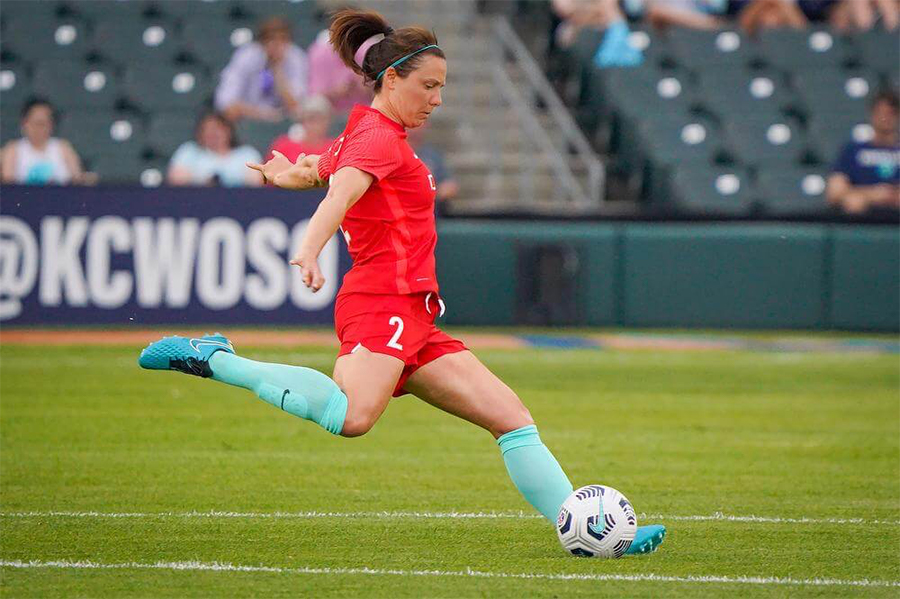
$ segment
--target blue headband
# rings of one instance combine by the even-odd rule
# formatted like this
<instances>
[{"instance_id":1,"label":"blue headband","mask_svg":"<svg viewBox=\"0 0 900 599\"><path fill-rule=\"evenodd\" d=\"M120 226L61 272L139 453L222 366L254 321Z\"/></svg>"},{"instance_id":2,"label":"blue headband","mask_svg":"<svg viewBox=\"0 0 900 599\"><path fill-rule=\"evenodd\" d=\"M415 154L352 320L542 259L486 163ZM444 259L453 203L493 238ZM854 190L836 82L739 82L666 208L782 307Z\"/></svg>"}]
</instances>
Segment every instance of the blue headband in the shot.
<instances>
[{"instance_id":1,"label":"blue headband","mask_svg":"<svg viewBox=\"0 0 900 599\"><path fill-rule=\"evenodd\" d=\"M388 69L395 67L399 65L408 59L426 50L433 48L438 48L437 44L433 44L424 47L409 54L401 58L394 62L383 70L377 75L375 79L376 81L380 79Z\"/></svg>"}]
</instances>

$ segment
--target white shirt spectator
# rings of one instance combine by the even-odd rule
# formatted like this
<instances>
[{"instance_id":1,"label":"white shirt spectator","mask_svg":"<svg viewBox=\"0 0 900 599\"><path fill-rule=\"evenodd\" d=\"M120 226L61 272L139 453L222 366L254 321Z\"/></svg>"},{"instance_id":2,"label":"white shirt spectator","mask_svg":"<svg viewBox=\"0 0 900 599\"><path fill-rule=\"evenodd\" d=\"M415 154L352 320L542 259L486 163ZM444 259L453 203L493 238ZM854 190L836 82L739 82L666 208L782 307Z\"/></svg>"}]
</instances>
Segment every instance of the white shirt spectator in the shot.
<instances>
[{"instance_id":1,"label":"white shirt spectator","mask_svg":"<svg viewBox=\"0 0 900 599\"><path fill-rule=\"evenodd\" d=\"M276 90L275 78L262 45L255 41L242 46L235 51L229 63L222 72L220 82L215 93L215 108L220 111L225 111L235 103L243 103L272 110L284 110L283 102ZM287 50L279 67L287 82L291 94L299 104L306 93L306 84L308 77L308 68L306 52L292 43Z\"/></svg>"}]
</instances>

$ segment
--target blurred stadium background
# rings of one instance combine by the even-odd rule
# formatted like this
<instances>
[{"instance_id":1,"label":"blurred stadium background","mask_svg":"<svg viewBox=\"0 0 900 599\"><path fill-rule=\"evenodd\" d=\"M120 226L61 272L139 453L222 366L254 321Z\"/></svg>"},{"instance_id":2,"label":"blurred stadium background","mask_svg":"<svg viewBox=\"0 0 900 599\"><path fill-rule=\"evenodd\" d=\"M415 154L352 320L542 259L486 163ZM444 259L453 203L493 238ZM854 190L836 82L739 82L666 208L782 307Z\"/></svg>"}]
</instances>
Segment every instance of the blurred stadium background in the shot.
<instances>
[{"instance_id":1,"label":"blurred stadium background","mask_svg":"<svg viewBox=\"0 0 900 599\"><path fill-rule=\"evenodd\" d=\"M459 297L447 318L450 324L681 326L898 330L898 212L889 208L847 214L825 201L828 173L846 141L871 139L868 109L874 94L898 84L898 35L878 22L867 32L841 32L826 22L748 32L724 12L708 29L661 25L640 11L641 2L597 2L380 0L365 3L398 24L423 23L433 27L449 59L450 77L443 103L424 136L454 188L439 205L441 278L447 298ZM3 0L0 45L0 134L4 143L20 138L21 109L34 96L49 100L56 112L55 135L70 142L84 164L86 186L20 186L5 172L3 214L29 224L5 231L6 324L217 322L328 322L329 306L317 305L311 320L275 299L250 305L242 289L230 301L195 304L194 292L187 302L148 299L139 273L109 299L96 296L116 264L137 271L135 217L197 216L208 221L224 205L241 230L286 202L278 190L245 188L180 190L167 186L169 161L179 146L193 139L197 120L211 108L222 68L268 17L286 17L298 47L308 49L327 25L327 12L344 4L310 0ZM55 240L65 250L85 255L95 228L78 238L65 219L58 234L48 235L43 218L49 212L63 218L119 216L127 230L103 260L84 256L82 278L74 282L70 266L46 265L58 251L32 249ZM297 115L235 122L236 138L265 156L278 136L297 137ZM618 55L608 60L612 28L589 23L567 31L566 5L612 6L627 19ZM230 284L197 259L198 279L209 279L208 297ZM334 110L326 134L333 137L343 128L345 114ZM309 217L318 195L293 204L301 217ZM168 250L172 240L157 226L151 240ZM347 267L343 250L336 249L336 272ZM212 263L229 257L212 249L203 254ZM263 276L263 290L287 285ZM240 287L255 269L241 266ZM270 245L286 257L289 242ZM297 222L289 211L283 214L286 228ZM724 11L729 3L708 2Z\"/></svg>"}]
</instances>

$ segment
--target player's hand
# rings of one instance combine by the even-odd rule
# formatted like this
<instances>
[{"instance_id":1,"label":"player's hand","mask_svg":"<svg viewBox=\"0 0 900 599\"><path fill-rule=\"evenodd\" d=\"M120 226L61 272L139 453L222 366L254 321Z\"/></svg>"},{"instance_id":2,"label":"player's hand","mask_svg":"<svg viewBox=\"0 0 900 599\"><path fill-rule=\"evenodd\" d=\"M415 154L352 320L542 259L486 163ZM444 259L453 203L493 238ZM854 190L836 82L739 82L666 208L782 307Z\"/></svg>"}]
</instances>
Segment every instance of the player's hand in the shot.
<instances>
[{"instance_id":1,"label":"player's hand","mask_svg":"<svg viewBox=\"0 0 900 599\"><path fill-rule=\"evenodd\" d=\"M273 157L263 164L253 163L246 163L246 167L256 170L262 174L266 183L273 183L276 176L290 169L294 165L280 151L272 150Z\"/></svg>"},{"instance_id":2,"label":"player's hand","mask_svg":"<svg viewBox=\"0 0 900 599\"><path fill-rule=\"evenodd\" d=\"M324 182L319 179L318 172L319 155L307 155L301 154L290 168L276 176L273 182L276 186L286 189L300 190L304 190L323 186Z\"/></svg>"},{"instance_id":3,"label":"player's hand","mask_svg":"<svg viewBox=\"0 0 900 599\"><path fill-rule=\"evenodd\" d=\"M303 283L315 293L323 287L325 280L322 274L315 256L300 252L290 262L290 264L300 267L301 271L301 276Z\"/></svg>"}]
</instances>

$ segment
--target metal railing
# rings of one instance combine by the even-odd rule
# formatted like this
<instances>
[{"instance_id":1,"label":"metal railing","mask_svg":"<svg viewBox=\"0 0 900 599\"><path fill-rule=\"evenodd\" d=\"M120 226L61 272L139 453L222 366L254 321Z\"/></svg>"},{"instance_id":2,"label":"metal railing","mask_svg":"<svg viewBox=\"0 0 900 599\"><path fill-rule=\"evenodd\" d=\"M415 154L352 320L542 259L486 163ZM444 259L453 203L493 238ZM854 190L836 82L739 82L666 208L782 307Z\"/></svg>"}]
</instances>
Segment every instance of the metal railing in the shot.
<instances>
[{"instance_id":1,"label":"metal railing","mask_svg":"<svg viewBox=\"0 0 900 599\"><path fill-rule=\"evenodd\" d=\"M603 164L526 47L505 17L494 17L492 21L493 42L496 46L494 56L495 61L494 78L504 100L518 115L531 138L536 141L549 159L550 164L570 203L579 208L596 208L604 202L605 171ZM535 109L535 99L539 99L552 123L553 131L548 131L537 116ZM585 176L580 179L572 169L573 159L584 165ZM514 83L507 70L509 65L515 68L524 76L518 83ZM561 144L557 145L555 141L561 134ZM507 56L513 60L508 66Z\"/></svg>"}]
</instances>

